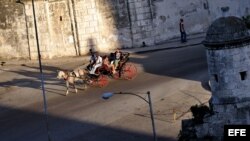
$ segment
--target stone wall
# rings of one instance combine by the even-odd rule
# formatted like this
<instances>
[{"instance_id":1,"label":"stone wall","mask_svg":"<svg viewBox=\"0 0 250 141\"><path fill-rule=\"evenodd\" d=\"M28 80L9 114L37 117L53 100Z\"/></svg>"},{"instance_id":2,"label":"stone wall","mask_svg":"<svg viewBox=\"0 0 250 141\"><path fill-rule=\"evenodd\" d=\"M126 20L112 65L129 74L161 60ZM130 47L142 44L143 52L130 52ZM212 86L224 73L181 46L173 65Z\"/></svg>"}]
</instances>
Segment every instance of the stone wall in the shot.
<instances>
[{"instance_id":1,"label":"stone wall","mask_svg":"<svg viewBox=\"0 0 250 141\"><path fill-rule=\"evenodd\" d=\"M250 2L249 0L234 1L230 0L219 1L215 0L188 0L184 1L168 0L47 0L45 1L35 0L35 6L38 36L41 53L41 58L49 58L67 56L74 56L87 54L90 48L104 52L109 52L118 47L122 48L141 47L144 43L148 46L161 43L173 37L179 37L179 19L182 18L184 19L186 31L188 35L206 31L208 26L215 19L222 16L228 16L232 15L241 17L241 16L250 14L249 8ZM0 0L0 6L1 10L0 17L0 57L5 59L10 58L15 58L36 59L37 55L36 34L35 35L34 17L31 0L21 0L22 3L18 3L14 0Z\"/></svg>"},{"instance_id":2,"label":"stone wall","mask_svg":"<svg viewBox=\"0 0 250 141\"><path fill-rule=\"evenodd\" d=\"M45 7L45 12L48 20L46 21L44 27L48 27L49 28L43 31L46 31L39 34L42 34L45 39L41 39L41 41L46 41L47 39L47 43L45 42L43 43L47 45L47 53L48 51L50 56L54 56L56 53L56 56L62 56L66 55L69 56L73 56L78 55L79 51L75 42L74 38L73 19L71 15L72 13L70 10L70 5L69 1L65 0L62 0L58 1L49 1L48 3L44 3ZM41 26L41 22L39 22L40 27ZM43 30L43 27L39 28ZM51 38L47 38L46 40L46 36Z\"/></svg>"},{"instance_id":3,"label":"stone wall","mask_svg":"<svg viewBox=\"0 0 250 141\"><path fill-rule=\"evenodd\" d=\"M208 10L204 8L203 4L207 2L204 0L190 0L182 1L170 0L166 1L162 0L156 0L155 2L156 20L155 18L156 30L156 42L159 42L164 41L169 38L174 37L180 36L179 26L179 22L180 18L184 18L184 25L187 33L187 37L190 34L200 32L204 32L210 23L210 18L208 14Z\"/></svg>"},{"instance_id":4,"label":"stone wall","mask_svg":"<svg viewBox=\"0 0 250 141\"><path fill-rule=\"evenodd\" d=\"M196 125L195 128L197 138L211 137L214 139L212 140L221 141L223 140L224 130L224 125L249 125L250 121L250 112L249 110L250 106L250 102L248 101L249 102L237 103L233 104L213 105L213 109L212 109L215 114L207 115L206 116L203 120L203 122L205 123Z\"/></svg>"},{"instance_id":5,"label":"stone wall","mask_svg":"<svg viewBox=\"0 0 250 141\"><path fill-rule=\"evenodd\" d=\"M0 58L6 58L8 59L14 57L21 58L25 58L29 57L29 49L27 43L28 41L27 37L28 35L26 27L26 23L24 13L23 6L18 4L15 4L13 0L12 1L0 0L0 10L1 8L0 17Z\"/></svg>"},{"instance_id":6,"label":"stone wall","mask_svg":"<svg viewBox=\"0 0 250 141\"><path fill-rule=\"evenodd\" d=\"M133 46L138 47L142 46L142 42L145 42L146 45L153 45L154 43L153 21L153 20L152 1L150 0L129 0L129 6L131 23L131 27L133 39Z\"/></svg>"},{"instance_id":7,"label":"stone wall","mask_svg":"<svg viewBox=\"0 0 250 141\"><path fill-rule=\"evenodd\" d=\"M79 41L80 51L82 54L86 54L91 47L95 50L103 52L107 52L117 47L119 47L118 36L117 17L118 13L117 13L115 0L105 0L107 1L99 0L77 0L79 1L75 1L75 3L76 19L78 30Z\"/></svg>"},{"instance_id":8,"label":"stone wall","mask_svg":"<svg viewBox=\"0 0 250 141\"><path fill-rule=\"evenodd\" d=\"M206 32L207 29L211 22L220 17L225 16L236 16L241 17L245 15L250 15L250 1L248 0L237 1L227 0L220 1L216 0L188 0L184 1L170 0L152 0L154 8L155 15L154 24L155 37L156 35L155 41L156 43L164 41L167 39L180 36L179 29L179 19L182 18L184 19L185 27L187 35L195 33Z\"/></svg>"}]
</instances>

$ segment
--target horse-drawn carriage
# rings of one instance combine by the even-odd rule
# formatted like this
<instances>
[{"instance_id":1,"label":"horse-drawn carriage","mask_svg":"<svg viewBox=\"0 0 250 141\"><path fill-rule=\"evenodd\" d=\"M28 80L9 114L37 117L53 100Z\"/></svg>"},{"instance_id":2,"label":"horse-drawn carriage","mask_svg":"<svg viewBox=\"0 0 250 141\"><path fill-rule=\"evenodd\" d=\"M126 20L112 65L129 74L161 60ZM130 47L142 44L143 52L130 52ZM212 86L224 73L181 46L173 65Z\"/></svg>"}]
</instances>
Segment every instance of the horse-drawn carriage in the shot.
<instances>
[{"instance_id":1,"label":"horse-drawn carriage","mask_svg":"<svg viewBox=\"0 0 250 141\"><path fill-rule=\"evenodd\" d=\"M116 79L131 80L135 78L137 74L137 70L136 66L132 63L128 62L129 60L129 53L122 53L121 59L116 69L116 73L112 73L112 71L111 69L104 66L104 65L98 68L96 72L96 74L90 74L87 68L83 69L77 69L71 72L69 71L59 71L58 74L57 78L62 79L66 80L67 90L66 95L68 92L68 88L70 84L77 90L75 87L75 81L81 81L86 87L86 85L99 87L103 87L107 86L109 82L109 78ZM108 57L111 57L112 53L111 55Z\"/></svg>"},{"instance_id":2,"label":"horse-drawn carriage","mask_svg":"<svg viewBox=\"0 0 250 141\"><path fill-rule=\"evenodd\" d=\"M98 85L100 87L106 86L109 83L108 78L117 79L131 80L135 78L137 74L137 70L136 66L132 63L128 62L129 60L129 53L123 53L120 60L118 65L116 69L116 73L112 73L112 72L111 68L105 67L104 65L98 68L96 72L97 75L89 74L88 72L87 77L87 81L92 81L94 86ZM111 58L112 54L108 57ZM112 59L108 60L111 61L111 60Z\"/></svg>"}]
</instances>

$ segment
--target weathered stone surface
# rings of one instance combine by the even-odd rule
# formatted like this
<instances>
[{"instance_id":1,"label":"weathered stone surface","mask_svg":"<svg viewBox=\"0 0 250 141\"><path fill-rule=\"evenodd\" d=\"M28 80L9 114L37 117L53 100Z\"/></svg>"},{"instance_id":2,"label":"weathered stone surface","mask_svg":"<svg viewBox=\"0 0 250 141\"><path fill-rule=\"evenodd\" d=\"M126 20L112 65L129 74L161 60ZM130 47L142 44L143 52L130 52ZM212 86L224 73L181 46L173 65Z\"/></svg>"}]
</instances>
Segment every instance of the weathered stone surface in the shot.
<instances>
[{"instance_id":1,"label":"weathered stone surface","mask_svg":"<svg viewBox=\"0 0 250 141\"><path fill-rule=\"evenodd\" d=\"M250 43L250 38L248 30L246 25L243 20L237 17L233 16L228 16L230 17L222 17L214 21L213 23L209 28L207 32L206 38L203 42L203 43L208 49L213 50L219 50L224 54L219 55L224 59L226 58L231 60L231 59L233 59L228 56L222 56L225 55L230 55L228 54L234 55L233 61L237 62L247 60L249 57L245 54L242 55L241 51L242 52L248 52L249 48L248 50L247 48ZM236 49L237 51L232 51L227 49L239 48L243 48L240 50ZM236 63L233 67L241 67L240 64ZM222 60L220 61L227 62L226 60ZM240 53L236 52L240 51ZM219 57L218 60L219 62Z\"/></svg>"},{"instance_id":2,"label":"weathered stone surface","mask_svg":"<svg viewBox=\"0 0 250 141\"><path fill-rule=\"evenodd\" d=\"M141 47L143 41L147 45L151 45L166 41L170 38L179 36L179 19L184 18L186 30L187 34L202 32L206 31L209 24L216 18L227 14L241 17L250 14L245 12L248 7L249 10L250 0L242 0L239 4L230 0L226 0L222 2L215 0L202 0L182 1L170 0L166 1L160 0L48 0L44 1L35 1L35 6L39 44L41 44L42 58L48 58L66 56L73 56L87 54L88 50L93 47L101 51L106 52L118 47ZM14 58L37 59L37 51L36 38L32 5L30 0L21 0L22 3L18 3L14 0L0 0L0 6L1 10L0 17L0 46L1 50L0 55L1 58ZM226 12L221 12L220 8L226 6L230 9ZM245 60L239 56L232 59L235 60ZM240 34L233 34L234 38ZM94 44L90 43L94 40Z\"/></svg>"},{"instance_id":3,"label":"weathered stone surface","mask_svg":"<svg viewBox=\"0 0 250 141\"><path fill-rule=\"evenodd\" d=\"M13 1L5 1L1 0L0 3L0 10L1 8L0 17L0 58L11 58L14 56L18 58L28 58L29 56L29 48L27 42L28 44L28 34L26 28L22 28L26 26L26 24L23 6L18 4L13 3Z\"/></svg>"},{"instance_id":4,"label":"weathered stone surface","mask_svg":"<svg viewBox=\"0 0 250 141\"><path fill-rule=\"evenodd\" d=\"M242 22L242 19L232 16L228 17L222 17L214 21L212 25L209 28L207 32L206 38L204 43L208 46L211 46L215 44L229 44L238 40L241 40L249 37L249 35L248 30L244 22Z\"/></svg>"},{"instance_id":5,"label":"weathered stone surface","mask_svg":"<svg viewBox=\"0 0 250 141\"><path fill-rule=\"evenodd\" d=\"M224 131L224 125L229 124L250 124L249 114L250 114L249 107L250 109L250 84L249 86L250 79L248 76L250 65L250 59L249 52L250 50L248 40L243 41L247 44L242 44L242 42L237 42L237 40L246 39L250 38L250 36L246 30L245 26L242 21L235 17L226 17L215 21L208 30L206 39L205 43L208 49L207 52L207 58L210 81L211 88L212 92L212 96L210 102L210 109L213 111L203 119L204 123L196 125L191 126L196 129L195 133L197 137L203 139L208 136L210 136L214 139L222 140ZM226 46L220 46L227 43L231 43ZM216 48L218 44L221 48Z\"/></svg>"}]
</instances>

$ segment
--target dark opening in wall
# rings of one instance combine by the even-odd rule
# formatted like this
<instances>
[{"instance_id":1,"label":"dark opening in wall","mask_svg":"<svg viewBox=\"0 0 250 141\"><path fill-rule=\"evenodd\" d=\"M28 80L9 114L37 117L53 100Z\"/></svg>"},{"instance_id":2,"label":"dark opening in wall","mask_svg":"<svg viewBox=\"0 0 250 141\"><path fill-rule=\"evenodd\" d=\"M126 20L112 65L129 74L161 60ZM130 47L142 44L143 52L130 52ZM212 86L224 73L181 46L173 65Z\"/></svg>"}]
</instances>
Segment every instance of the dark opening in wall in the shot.
<instances>
[{"instance_id":1,"label":"dark opening in wall","mask_svg":"<svg viewBox=\"0 0 250 141\"><path fill-rule=\"evenodd\" d=\"M206 3L203 4L204 8L204 9L208 9L208 4Z\"/></svg>"},{"instance_id":2,"label":"dark opening in wall","mask_svg":"<svg viewBox=\"0 0 250 141\"><path fill-rule=\"evenodd\" d=\"M214 79L217 83L218 81L218 75L216 74L212 75L214 76Z\"/></svg>"},{"instance_id":3,"label":"dark opening in wall","mask_svg":"<svg viewBox=\"0 0 250 141\"><path fill-rule=\"evenodd\" d=\"M247 76L247 72L245 71L241 72L240 71L241 80L246 80Z\"/></svg>"},{"instance_id":4,"label":"dark opening in wall","mask_svg":"<svg viewBox=\"0 0 250 141\"><path fill-rule=\"evenodd\" d=\"M60 16L60 21L62 21L62 16Z\"/></svg>"}]
</instances>

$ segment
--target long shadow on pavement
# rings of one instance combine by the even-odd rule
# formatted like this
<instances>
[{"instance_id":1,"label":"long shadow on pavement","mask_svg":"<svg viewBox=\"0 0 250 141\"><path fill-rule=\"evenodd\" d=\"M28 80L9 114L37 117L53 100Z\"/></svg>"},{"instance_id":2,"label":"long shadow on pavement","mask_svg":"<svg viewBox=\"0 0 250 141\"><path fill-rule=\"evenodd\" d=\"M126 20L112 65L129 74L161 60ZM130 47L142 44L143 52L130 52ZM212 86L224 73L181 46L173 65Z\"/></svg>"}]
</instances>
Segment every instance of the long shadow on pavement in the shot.
<instances>
[{"instance_id":1,"label":"long shadow on pavement","mask_svg":"<svg viewBox=\"0 0 250 141\"><path fill-rule=\"evenodd\" d=\"M206 89L206 90L210 90L207 83L209 79L208 78L207 66L205 49L202 45L198 45L198 46L189 47L170 50L159 51L148 53L138 54L144 56L143 58L139 58L131 57L130 61L138 64L142 65L143 68L145 72L152 74L163 76L171 77L190 80L201 82L202 87Z\"/></svg>"},{"instance_id":2,"label":"long shadow on pavement","mask_svg":"<svg viewBox=\"0 0 250 141\"><path fill-rule=\"evenodd\" d=\"M106 126L102 126L97 124L74 120L50 115L49 118L49 129L51 136L52 141L152 141L153 139L152 135L127 130L119 129L112 127ZM26 110L16 109L11 108L4 106L0 106L0 134L1 140L6 141L48 141L45 118L44 114ZM158 141L173 141L177 139L165 137L158 136Z\"/></svg>"}]
</instances>

